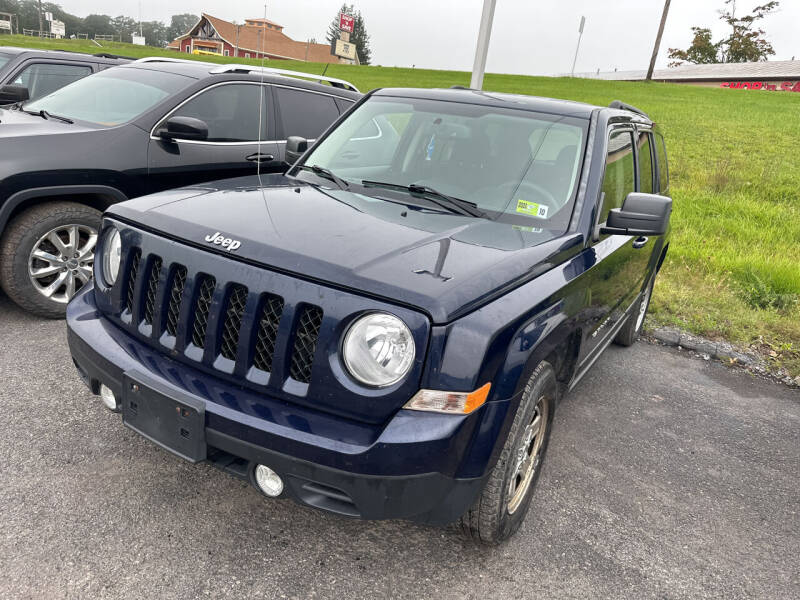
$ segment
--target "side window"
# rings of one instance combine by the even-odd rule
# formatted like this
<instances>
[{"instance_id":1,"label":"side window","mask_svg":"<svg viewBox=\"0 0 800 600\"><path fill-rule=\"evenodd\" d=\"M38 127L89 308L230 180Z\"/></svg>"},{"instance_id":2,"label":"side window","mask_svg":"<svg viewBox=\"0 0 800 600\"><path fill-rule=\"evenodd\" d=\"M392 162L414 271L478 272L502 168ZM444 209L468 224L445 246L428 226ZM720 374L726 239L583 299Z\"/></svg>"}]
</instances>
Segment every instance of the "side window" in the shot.
<instances>
[{"instance_id":1,"label":"side window","mask_svg":"<svg viewBox=\"0 0 800 600\"><path fill-rule=\"evenodd\" d=\"M261 94L259 85L245 84L226 84L209 89L189 101L170 115L196 118L206 123L209 131L208 142L246 142L257 141L259 136L259 110ZM267 139L266 124L266 111L261 115L262 129L262 139Z\"/></svg>"},{"instance_id":2,"label":"side window","mask_svg":"<svg viewBox=\"0 0 800 600\"><path fill-rule=\"evenodd\" d=\"M632 131L617 131L610 134L608 145L608 152L606 160L606 168L602 190L605 194L599 222L604 224L610 209L615 208L620 208L628 194L634 191L634 164Z\"/></svg>"},{"instance_id":3,"label":"side window","mask_svg":"<svg viewBox=\"0 0 800 600\"><path fill-rule=\"evenodd\" d=\"M278 110L283 127L283 137L294 136L300 136L309 139L317 139L339 115L335 101L331 96L287 88L275 87L276 98Z\"/></svg>"},{"instance_id":4,"label":"side window","mask_svg":"<svg viewBox=\"0 0 800 600\"><path fill-rule=\"evenodd\" d=\"M38 63L27 66L12 82L17 85L22 85L27 88L31 99L43 97L67 85L92 73L91 67L83 65L70 65L58 64Z\"/></svg>"},{"instance_id":5,"label":"side window","mask_svg":"<svg viewBox=\"0 0 800 600\"><path fill-rule=\"evenodd\" d=\"M640 132L638 136L638 152L639 180L640 184L639 191L645 193L653 193L654 189L653 184L654 180L653 175L653 168L651 146L651 135L647 132Z\"/></svg>"},{"instance_id":6,"label":"side window","mask_svg":"<svg viewBox=\"0 0 800 600\"><path fill-rule=\"evenodd\" d=\"M669 185L668 166L664 138L660 133L656 133L656 151L659 170L659 189L662 194L669 192Z\"/></svg>"}]
</instances>

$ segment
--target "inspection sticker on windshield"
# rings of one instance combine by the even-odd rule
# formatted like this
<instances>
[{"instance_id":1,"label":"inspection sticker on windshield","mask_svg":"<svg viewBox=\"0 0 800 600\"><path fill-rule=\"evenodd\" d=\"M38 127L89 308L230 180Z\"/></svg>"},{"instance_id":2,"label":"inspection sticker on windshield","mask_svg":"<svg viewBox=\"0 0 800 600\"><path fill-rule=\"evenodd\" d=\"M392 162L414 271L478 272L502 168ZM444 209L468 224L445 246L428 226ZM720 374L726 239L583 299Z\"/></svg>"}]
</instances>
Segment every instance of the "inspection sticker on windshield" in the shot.
<instances>
[{"instance_id":1,"label":"inspection sticker on windshield","mask_svg":"<svg viewBox=\"0 0 800 600\"><path fill-rule=\"evenodd\" d=\"M548 207L534 202L527 201L522 199L517 200L516 212L540 218L547 218L548 211Z\"/></svg>"}]
</instances>

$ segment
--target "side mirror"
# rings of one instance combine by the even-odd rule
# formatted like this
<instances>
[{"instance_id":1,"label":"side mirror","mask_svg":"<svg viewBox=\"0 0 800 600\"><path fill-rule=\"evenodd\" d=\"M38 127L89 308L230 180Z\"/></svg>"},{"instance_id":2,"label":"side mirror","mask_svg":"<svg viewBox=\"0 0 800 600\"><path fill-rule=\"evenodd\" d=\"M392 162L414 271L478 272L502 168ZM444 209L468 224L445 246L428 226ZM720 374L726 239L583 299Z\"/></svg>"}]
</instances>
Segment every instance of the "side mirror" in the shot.
<instances>
[{"instance_id":1,"label":"side mirror","mask_svg":"<svg viewBox=\"0 0 800 600\"><path fill-rule=\"evenodd\" d=\"M287 139L285 154L285 161L290 164L293 164L308 150L309 144L308 140L299 136L289 136Z\"/></svg>"},{"instance_id":2,"label":"side mirror","mask_svg":"<svg viewBox=\"0 0 800 600\"><path fill-rule=\"evenodd\" d=\"M29 100L29 91L27 87L20 85L8 84L0 87L0 105L17 103L18 102L23 102Z\"/></svg>"},{"instance_id":3,"label":"side mirror","mask_svg":"<svg viewBox=\"0 0 800 600\"><path fill-rule=\"evenodd\" d=\"M161 138L168 141L181 140L187 140L200 141L208 139L208 125L202 120L190 117L175 116L168 119L164 125L157 131L157 135Z\"/></svg>"},{"instance_id":4,"label":"side mirror","mask_svg":"<svg viewBox=\"0 0 800 600\"><path fill-rule=\"evenodd\" d=\"M672 199L668 197L659 195L633 192L627 196L621 209L610 209L606 225L600 228L600 234L612 234L646 236L655 236L665 234L669 226L672 207Z\"/></svg>"}]
</instances>

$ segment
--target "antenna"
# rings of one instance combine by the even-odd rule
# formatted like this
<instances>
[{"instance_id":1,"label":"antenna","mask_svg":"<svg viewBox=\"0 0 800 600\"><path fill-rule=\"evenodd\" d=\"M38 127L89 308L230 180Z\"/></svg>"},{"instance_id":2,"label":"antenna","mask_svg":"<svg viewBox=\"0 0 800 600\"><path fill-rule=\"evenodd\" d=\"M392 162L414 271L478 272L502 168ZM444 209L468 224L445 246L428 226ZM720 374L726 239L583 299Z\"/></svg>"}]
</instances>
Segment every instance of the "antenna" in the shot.
<instances>
[{"instance_id":1,"label":"antenna","mask_svg":"<svg viewBox=\"0 0 800 600\"><path fill-rule=\"evenodd\" d=\"M259 185L261 185L261 155L264 109L264 81L265 49L266 27L260 30L259 34L261 38L261 68L259 91L259 100L258 139L257 152L258 156L257 165L257 175L259 179ZM265 3L264 8L264 18L266 21L267 7ZM263 186L262 193L263 195Z\"/></svg>"}]
</instances>

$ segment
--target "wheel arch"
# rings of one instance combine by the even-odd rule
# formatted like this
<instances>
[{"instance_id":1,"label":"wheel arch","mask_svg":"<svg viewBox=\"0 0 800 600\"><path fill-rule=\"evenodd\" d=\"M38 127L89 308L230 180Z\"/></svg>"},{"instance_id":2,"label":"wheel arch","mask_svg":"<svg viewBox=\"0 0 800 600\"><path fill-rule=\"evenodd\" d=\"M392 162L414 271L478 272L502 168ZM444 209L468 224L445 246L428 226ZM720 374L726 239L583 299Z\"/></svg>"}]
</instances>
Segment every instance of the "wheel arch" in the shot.
<instances>
[{"instance_id":1,"label":"wheel arch","mask_svg":"<svg viewBox=\"0 0 800 600\"><path fill-rule=\"evenodd\" d=\"M114 187L101 185L87 185L85 186L52 186L23 190L12 195L0 208L0 235L4 231L9 222L17 215L33 206L54 200L71 201L91 207L102 212L113 204L129 199L123 192Z\"/></svg>"}]
</instances>

